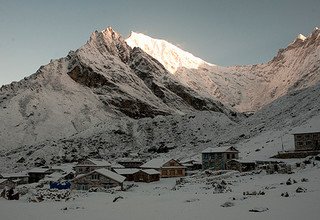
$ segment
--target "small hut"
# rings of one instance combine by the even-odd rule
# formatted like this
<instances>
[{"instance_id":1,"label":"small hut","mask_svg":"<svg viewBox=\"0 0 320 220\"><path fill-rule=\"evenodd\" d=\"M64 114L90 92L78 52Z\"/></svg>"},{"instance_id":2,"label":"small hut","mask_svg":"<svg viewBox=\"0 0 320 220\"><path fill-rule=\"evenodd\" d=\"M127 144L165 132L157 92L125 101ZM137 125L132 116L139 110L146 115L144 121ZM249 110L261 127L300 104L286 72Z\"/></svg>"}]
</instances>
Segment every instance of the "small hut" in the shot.
<instances>
[{"instance_id":1,"label":"small hut","mask_svg":"<svg viewBox=\"0 0 320 220\"><path fill-rule=\"evenodd\" d=\"M126 177L125 181L133 181L134 179L134 173L138 172L139 170L140 169L132 168L126 168L122 169L114 169L114 171L118 174L123 176Z\"/></svg>"},{"instance_id":2,"label":"small hut","mask_svg":"<svg viewBox=\"0 0 320 220\"><path fill-rule=\"evenodd\" d=\"M160 179L160 172L156 170L152 169L148 169L144 170L139 170L139 171L134 173L133 176L134 182L145 182L149 183L150 182L159 181Z\"/></svg>"},{"instance_id":3,"label":"small hut","mask_svg":"<svg viewBox=\"0 0 320 220\"><path fill-rule=\"evenodd\" d=\"M168 177L166 178L175 177L180 177L185 176L186 167L185 167L180 163L177 161L173 159L165 158L156 158L149 161L141 166L142 169L154 169L160 172L161 177Z\"/></svg>"}]
</instances>

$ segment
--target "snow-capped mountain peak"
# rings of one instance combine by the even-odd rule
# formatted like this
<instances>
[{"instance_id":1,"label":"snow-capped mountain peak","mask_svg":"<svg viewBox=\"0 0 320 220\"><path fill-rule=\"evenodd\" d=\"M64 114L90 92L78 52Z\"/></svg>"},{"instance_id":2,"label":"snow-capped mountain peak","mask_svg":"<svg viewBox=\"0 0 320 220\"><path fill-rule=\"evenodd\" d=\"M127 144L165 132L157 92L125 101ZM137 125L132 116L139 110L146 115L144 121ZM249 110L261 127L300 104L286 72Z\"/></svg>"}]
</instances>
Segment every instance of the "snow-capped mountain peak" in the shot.
<instances>
[{"instance_id":1,"label":"snow-capped mountain peak","mask_svg":"<svg viewBox=\"0 0 320 220\"><path fill-rule=\"evenodd\" d=\"M136 47L140 47L144 51L159 61L170 73L174 74L178 69L182 67L190 69L196 69L200 66L204 64L215 66L212 64L210 64L203 60L195 56L164 40L159 39L155 39L141 33L131 32L131 33L128 39L126 39L127 44L132 48Z\"/></svg>"}]
</instances>

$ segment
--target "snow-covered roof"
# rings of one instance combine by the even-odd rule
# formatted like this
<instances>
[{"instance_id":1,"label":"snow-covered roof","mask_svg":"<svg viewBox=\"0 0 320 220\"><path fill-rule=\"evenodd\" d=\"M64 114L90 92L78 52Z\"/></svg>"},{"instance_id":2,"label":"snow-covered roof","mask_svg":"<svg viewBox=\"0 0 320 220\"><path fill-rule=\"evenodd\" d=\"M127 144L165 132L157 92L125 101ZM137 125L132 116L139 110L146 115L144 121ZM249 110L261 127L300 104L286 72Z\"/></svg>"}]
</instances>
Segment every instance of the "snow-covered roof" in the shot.
<instances>
[{"instance_id":1,"label":"snow-covered roof","mask_svg":"<svg viewBox=\"0 0 320 220\"><path fill-rule=\"evenodd\" d=\"M153 159L140 166L142 168L149 168L158 169L162 167L163 165L173 159L171 158L156 158L154 159Z\"/></svg>"},{"instance_id":2,"label":"snow-covered roof","mask_svg":"<svg viewBox=\"0 0 320 220\"><path fill-rule=\"evenodd\" d=\"M146 173L150 175L159 174L161 173L154 169L143 169L145 170L141 170L141 171Z\"/></svg>"},{"instance_id":3,"label":"snow-covered roof","mask_svg":"<svg viewBox=\"0 0 320 220\"><path fill-rule=\"evenodd\" d=\"M135 168L126 168L124 169L114 169L117 174L124 175L129 175L135 173L139 171L139 169Z\"/></svg>"},{"instance_id":4,"label":"snow-covered roof","mask_svg":"<svg viewBox=\"0 0 320 220\"><path fill-rule=\"evenodd\" d=\"M107 177L116 181L120 183L121 183L127 178L125 177L120 175L107 169L103 168L99 169L98 169L94 171L91 172L96 172Z\"/></svg>"},{"instance_id":5,"label":"snow-covered roof","mask_svg":"<svg viewBox=\"0 0 320 220\"><path fill-rule=\"evenodd\" d=\"M55 172L51 174L46 176L43 180L48 181L57 181L65 176L58 172Z\"/></svg>"},{"instance_id":6,"label":"snow-covered roof","mask_svg":"<svg viewBox=\"0 0 320 220\"><path fill-rule=\"evenodd\" d=\"M24 172L12 173L5 173L1 174L2 177L6 179L9 178L18 178L27 177L29 176L27 172L23 171Z\"/></svg>"},{"instance_id":7,"label":"snow-covered roof","mask_svg":"<svg viewBox=\"0 0 320 220\"><path fill-rule=\"evenodd\" d=\"M304 130L300 129L299 131L297 128L296 132L295 130L293 134L292 132L293 135L302 134L307 134L320 133L320 130L309 129L308 131L308 129Z\"/></svg>"},{"instance_id":8,"label":"snow-covered roof","mask_svg":"<svg viewBox=\"0 0 320 220\"><path fill-rule=\"evenodd\" d=\"M231 152L238 152L238 150L234 151L235 150L228 150L233 147L232 146L222 146L224 147L219 147L213 148L211 147L207 148L201 152L204 153L216 153Z\"/></svg>"},{"instance_id":9,"label":"snow-covered roof","mask_svg":"<svg viewBox=\"0 0 320 220\"><path fill-rule=\"evenodd\" d=\"M111 168L115 169L119 169L126 168L124 166L116 162L115 162L111 164Z\"/></svg>"},{"instance_id":10,"label":"snow-covered roof","mask_svg":"<svg viewBox=\"0 0 320 220\"><path fill-rule=\"evenodd\" d=\"M34 168L26 172L31 173L48 173L49 171L49 169L45 168Z\"/></svg>"},{"instance_id":11,"label":"snow-covered roof","mask_svg":"<svg viewBox=\"0 0 320 220\"><path fill-rule=\"evenodd\" d=\"M114 180L120 183L121 183L127 178L125 177L120 175L107 169L103 168L99 169L92 171L89 173L79 175L74 179L78 179L85 176L90 175L95 172L100 174L104 176Z\"/></svg>"},{"instance_id":12,"label":"snow-covered roof","mask_svg":"<svg viewBox=\"0 0 320 220\"><path fill-rule=\"evenodd\" d=\"M234 161L241 163L256 163L256 161L249 160L237 159L233 159L227 162Z\"/></svg>"}]
</instances>

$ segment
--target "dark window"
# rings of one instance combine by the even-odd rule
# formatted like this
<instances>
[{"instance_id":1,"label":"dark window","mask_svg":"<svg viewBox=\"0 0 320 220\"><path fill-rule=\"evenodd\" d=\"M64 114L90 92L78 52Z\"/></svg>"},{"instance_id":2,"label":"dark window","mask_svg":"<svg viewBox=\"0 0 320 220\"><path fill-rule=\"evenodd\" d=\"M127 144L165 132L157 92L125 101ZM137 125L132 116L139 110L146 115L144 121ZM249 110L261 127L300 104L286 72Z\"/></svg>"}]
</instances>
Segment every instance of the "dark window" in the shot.
<instances>
[{"instance_id":1,"label":"dark window","mask_svg":"<svg viewBox=\"0 0 320 220\"><path fill-rule=\"evenodd\" d=\"M235 154L232 154L232 157L233 159L237 157L236 156Z\"/></svg>"},{"instance_id":2,"label":"dark window","mask_svg":"<svg viewBox=\"0 0 320 220\"><path fill-rule=\"evenodd\" d=\"M99 180L99 174L93 174L91 177L91 179L95 180Z\"/></svg>"},{"instance_id":3,"label":"dark window","mask_svg":"<svg viewBox=\"0 0 320 220\"><path fill-rule=\"evenodd\" d=\"M227 159L230 159L230 154L227 154Z\"/></svg>"}]
</instances>

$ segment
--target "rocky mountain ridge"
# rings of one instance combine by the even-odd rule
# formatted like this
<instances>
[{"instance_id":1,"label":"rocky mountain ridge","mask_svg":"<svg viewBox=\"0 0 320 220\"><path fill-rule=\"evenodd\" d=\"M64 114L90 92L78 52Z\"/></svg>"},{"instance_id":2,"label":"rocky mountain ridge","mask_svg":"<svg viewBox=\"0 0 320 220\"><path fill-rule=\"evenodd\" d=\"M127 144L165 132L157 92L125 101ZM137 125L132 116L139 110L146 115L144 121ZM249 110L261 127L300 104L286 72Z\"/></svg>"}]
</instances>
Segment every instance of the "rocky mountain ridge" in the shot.
<instances>
[{"instance_id":1,"label":"rocky mountain ridge","mask_svg":"<svg viewBox=\"0 0 320 220\"><path fill-rule=\"evenodd\" d=\"M11 149L19 146L69 136L85 130L101 122L129 117L136 119L161 115L183 114L189 112L207 110L221 112L236 120L237 114L225 107L220 102L201 96L196 92L180 83L156 60L138 48L132 49L127 45L122 37L110 27L100 32L96 31L90 37L87 43L76 51L72 51L64 58L52 61L47 65L43 66L34 74L19 82L4 86L0 89L1 143L1 149Z\"/></svg>"},{"instance_id":2,"label":"rocky mountain ridge","mask_svg":"<svg viewBox=\"0 0 320 220\"><path fill-rule=\"evenodd\" d=\"M179 66L173 73L178 78L181 83L190 87L203 95L220 101L226 105L232 107L241 112L253 112L291 91L295 91L315 85L320 81L320 30L317 27L309 36L305 37L301 34L291 43L284 49L280 49L277 55L270 61L263 64L225 67L217 66L213 66L204 61L197 66L180 65L179 60L179 56L172 60ZM183 54L168 43L163 43L163 40L154 39L145 41L145 36L133 35L128 38L126 42L135 42L134 46L139 46L148 53L155 58L165 56L165 54ZM169 64L161 59L159 60L166 68L170 69L172 64ZM151 51L155 44L159 47L156 51ZM168 47L171 48L171 52L166 51Z\"/></svg>"},{"instance_id":3,"label":"rocky mountain ridge","mask_svg":"<svg viewBox=\"0 0 320 220\"><path fill-rule=\"evenodd\" d=\"M101 157L111 160L134 153L146 157L158 156L165 153L178 159L198 153L208 146L235 145L241 150L243 158L268 157L280 150L277 140L281 138L288 147L292 147L291 134L296 128L307 128L320 129L319 84L319 29L307 37L300 36L285 49L280 50L277 56L268 63L248 66L222 67L202 64L196 68L179 67L173 75L160 62L139 48L130 48L123 38L111 28L99 32L94 32L86 44L75 51L71 51L66 57L52 61L47 65L43 66L34 74L20 81L0 88L0 113L1 121L0 165L2 170L23 170L38 164L51 164L75 161L87 156ZM237 113L231 108L243 111L255 111L252 116ZM255 148L264 149L258 156Z\"/></svg>"}]
</instances>

